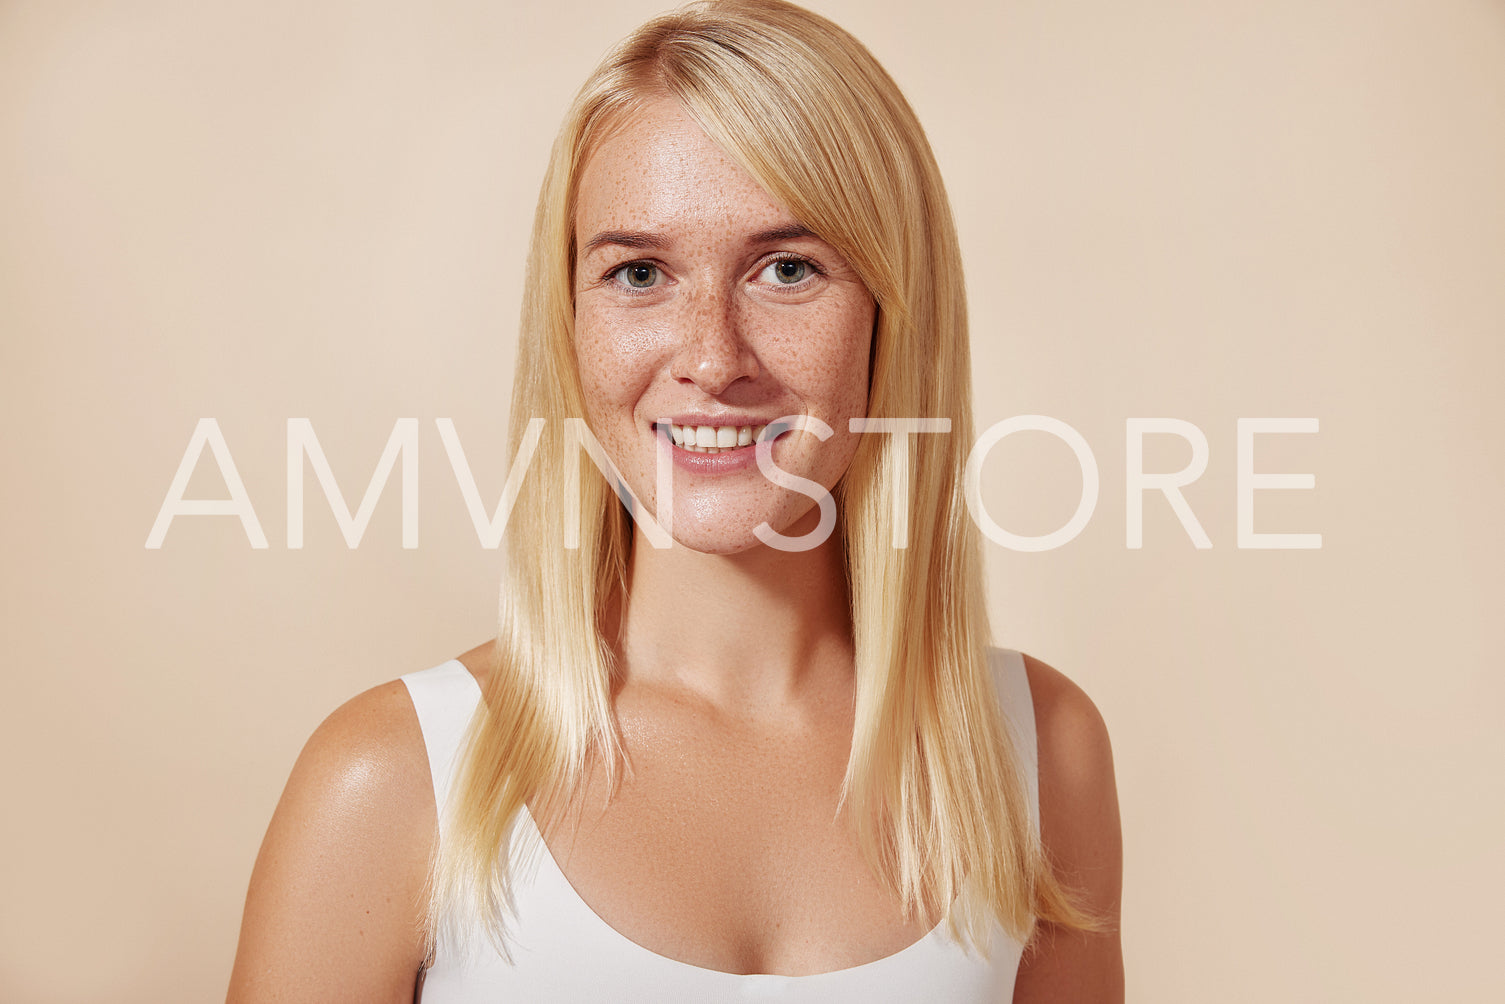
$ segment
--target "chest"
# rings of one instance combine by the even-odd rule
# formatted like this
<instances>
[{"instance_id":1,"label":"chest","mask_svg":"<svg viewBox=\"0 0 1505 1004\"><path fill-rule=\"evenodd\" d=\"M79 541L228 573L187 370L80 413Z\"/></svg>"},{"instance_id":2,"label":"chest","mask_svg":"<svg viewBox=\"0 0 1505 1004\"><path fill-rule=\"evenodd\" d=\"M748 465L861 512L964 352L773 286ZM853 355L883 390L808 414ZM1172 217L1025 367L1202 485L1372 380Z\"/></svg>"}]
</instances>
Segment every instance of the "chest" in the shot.
<instances>
[{"instance_id":1,"label":"chest","mask_svg":"<svg viewBox=\"0 0 1505 1004\"><path fill-rule=\"evenodd\" d=\"M849 815L837 806L850 740L849 727L739 735L645 726L629 719L622 723L630 769L610 792L603 769L594 768L572 806L538 817L538 827L560 871L586 905L619 935L658 955L699 967L734 973L812 974L853 967L892 955L924 937L935 921L921 917L905 918L897 898L884 890L861 852Z\"/></svg>"}]
</instances>

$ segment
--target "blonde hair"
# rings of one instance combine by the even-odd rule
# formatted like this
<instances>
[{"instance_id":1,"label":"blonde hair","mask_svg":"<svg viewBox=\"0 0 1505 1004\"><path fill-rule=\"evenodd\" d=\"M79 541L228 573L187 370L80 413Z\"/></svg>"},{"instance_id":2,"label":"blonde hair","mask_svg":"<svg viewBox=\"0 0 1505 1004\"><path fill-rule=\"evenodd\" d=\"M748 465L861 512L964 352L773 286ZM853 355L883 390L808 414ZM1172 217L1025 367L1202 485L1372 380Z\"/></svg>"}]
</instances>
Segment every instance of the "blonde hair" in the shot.
<instances>
[{"instance_id":1,"label":"blonde hair","mask_svg":"<svg viewBox=\"0 0 1505 1004\"><path fill-rule=\"evenodd\" d=\"M940 174L920 125L895 83L859 41L823 17L779 0L707 0L648 21L609 54L580 90L555 141L535 217L510 422L513 456L530 420L541 416L555 433L585 412L573 349L576 185L586 159L605 134L649 100L670 95L770 194L853 265L877 303L868 410L869 417L949 417L950 435L864 436L838 488L857 666L855 729L842 795L873 871L911 913L947 918L952 933L986 949L985 924L993 917L1022 942L1037 918L1090 927L1045 862L985 658L988 640L979 536L964 508L963 473L972 430L967 322L959 246ZM612 490L569 440L546 437L508 531L495 667L465 747L431 884L431 913L448 940L480 920L503 952L517 820L527 800L575 790L593 756L615 780L622 752L611 709L612 660L602 621L608 602L621 592L632 536L630 518ZM892 546L896 501L893 450L915 449L907 509L908 547ZM580 513L579 549L565 547L568 513Z\"/></svg>"}]
</instances>

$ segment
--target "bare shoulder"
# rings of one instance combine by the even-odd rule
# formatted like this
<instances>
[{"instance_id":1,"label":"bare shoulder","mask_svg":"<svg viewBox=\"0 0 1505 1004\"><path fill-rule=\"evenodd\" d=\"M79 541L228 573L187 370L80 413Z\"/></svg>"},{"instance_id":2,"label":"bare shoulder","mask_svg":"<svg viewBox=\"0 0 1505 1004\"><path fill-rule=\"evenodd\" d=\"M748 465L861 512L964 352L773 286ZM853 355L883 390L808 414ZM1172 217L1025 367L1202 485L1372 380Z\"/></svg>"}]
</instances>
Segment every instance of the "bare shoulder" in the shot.
<instances>
[{"instance_id":1,"label":"bare shoulder","mask_svg":"<svg viewBox=\"0 0 1505 1004\"><path fill-rule=\"evenodd\" d=\"M1121 825L1112 750L1104 718L1088 695L1064 674L1040 660L1023 655L1036 716L1042 842L1055 874L1078 895L1080 904L1103 922L1101 932L1079 932L1042 924L1030 944L1020 968L1014 1001L1122 1002L1124 993L1121 943L1118 931L1123 871Z\"/></svg>"},{"instance_id":2,"label":"bare shoulder","mask_svg":"<svg viewBox=\"0 0 1505 1004\"><path fill-rule=\"evenodd\" d=\"M363 692L336 709L313 733L300 756L294 774L336 781L338 791L360 791L369 795L416 794L415 787L431 797L427 757L417 717L405 683L396 679Z\"/></svg>"},{"instance_id":3,"label":"bare shoulder","mask_svg":"<svg viewBox=\"0 0 1505 1004\"><path fill-rule=\"evenodd\" d=\"M327 717L309 738L294 767L278 811L289 803L325 822L351 828L379 821L385 830L395 819L372 814L375 809L404 810L397 819L405 821L414 816L432 824L433 790L427 756L420 725L405 684L398 680L374 687L349 700Z\"/></svg>"},{"instance_id":4,"label":"bare shoulder","mask_svg":"<svg viewBox=\"0 0 1505 1004\"><path fill-rule=\"evenodd\" d=\"M411 1001L424 953L423 892L435 831L434 797L422 732L404 683L395 680L362 693L337 709L314 731L295 764L264 839L251 879L229 994L230 1001Z\"/></svg>"},{"instance_id":5,"label":"bare shoulder","mask_svg":"<svg viewBox=\"0 0 1505 1004\"><path fill-rule=\"evenodd\" d=\"M1059 790L1064 788L1090 795L1093 788L1112 787L1113 778L1111 745L1106 724L1096 705L1082 689L1059 670L1028 654L1022 654L1033 700L1040 759L1042 790L1047 780Z\"/></svg>"},{"instance_id":6,"label":"bare shoulder","mask_svg":"<svg viewBox=\"0 0 1505 1004\"><path fill-rule=\"evenodd\" d=\"M495 638L476 646L456 658L474 676L484 694L496 664L496 651Z\"/></svg>"}]
</instances>

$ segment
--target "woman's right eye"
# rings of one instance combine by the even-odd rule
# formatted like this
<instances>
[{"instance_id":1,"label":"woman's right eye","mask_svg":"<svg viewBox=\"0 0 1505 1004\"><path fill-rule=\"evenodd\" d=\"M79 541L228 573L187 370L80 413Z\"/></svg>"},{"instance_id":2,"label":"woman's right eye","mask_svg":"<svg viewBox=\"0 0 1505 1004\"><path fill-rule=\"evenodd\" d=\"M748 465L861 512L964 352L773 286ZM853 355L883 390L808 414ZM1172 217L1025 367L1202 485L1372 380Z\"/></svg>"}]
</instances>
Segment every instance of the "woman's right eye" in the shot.
<instances>
[{"instance_id":1,"label":"woman's right eye","mask_svg":"<svg viewBox=\"0 0 1505 1004\"><path fill-rule=\"evenodd\" d=\"M653 287L657 282L660 273L657 266L648 262L633 262L616 269L611 275L625 285L637 289L645 289Z\"/></svg>"}]
</instances>

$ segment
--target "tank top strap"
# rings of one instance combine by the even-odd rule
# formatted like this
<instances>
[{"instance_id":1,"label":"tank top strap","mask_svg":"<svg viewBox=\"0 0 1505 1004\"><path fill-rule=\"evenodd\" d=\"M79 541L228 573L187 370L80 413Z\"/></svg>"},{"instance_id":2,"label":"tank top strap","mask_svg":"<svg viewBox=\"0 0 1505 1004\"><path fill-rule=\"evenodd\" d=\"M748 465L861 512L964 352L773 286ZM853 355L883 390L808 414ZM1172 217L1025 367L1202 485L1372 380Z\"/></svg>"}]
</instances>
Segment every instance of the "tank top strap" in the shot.
<instances>
[{"instance_id":1,"label":"tank top strap","mask_svg":"<svg viewBox=\"0 0 1505 1004\"><path fill-rule=\"evenodd\" d=\"M407 688L419 721L427 753L442 836L447 826L447 813L443 812L455 771L456 759L469 724L481 700L478 682L460 661L453 659L432 668L404 675L400 678Z\"/></svg>"},{"instance_id":2,"label":"tank top strap","mask_svg":"<svg viewBox=\"0 0 1505 1004\"><path fill-rule=\"evenodd\" d=\"M1038 837L1040 830L1037 733L1032 695L1022 654L1012 649L988 648L988 658L1008 731L1013 744L1016 765L1027 794L1033 829Z\"/></svg>"}]
</instances>

